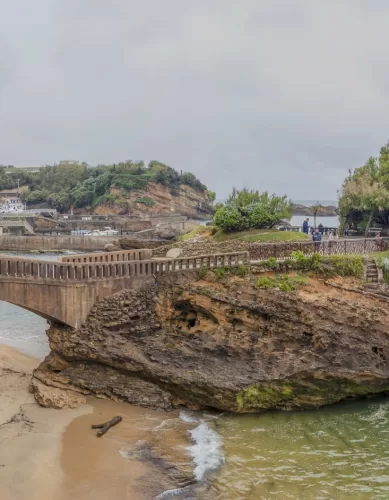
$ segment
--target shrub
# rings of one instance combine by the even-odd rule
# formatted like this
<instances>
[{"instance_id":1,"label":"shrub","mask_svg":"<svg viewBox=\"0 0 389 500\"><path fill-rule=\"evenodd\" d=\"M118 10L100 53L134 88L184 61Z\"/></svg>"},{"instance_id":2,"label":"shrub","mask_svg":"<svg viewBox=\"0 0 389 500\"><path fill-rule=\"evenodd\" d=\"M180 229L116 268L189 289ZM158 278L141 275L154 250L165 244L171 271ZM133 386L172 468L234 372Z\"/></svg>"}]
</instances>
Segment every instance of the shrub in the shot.
<instances>
[{"instance_id":1,"label":"shrub","mask_svg":"<svg viewBox=\"0 0 389 500\"><path fill-rule=\"evenodd\" d=\"M250 271L249 266L241 264L241 265L237 266L239 267L235 269L235 274L243 277L248 275Z\"/></svg>"},{"instance_id":2,"label":"shrub","mask_svg":"<svg viewBox=\"0 0 389 500\"><path fill-rule=\"evenodd\" d=\"M224 278L228 271L228 270L223 267L218 267L213 270L215 275L218 280L220 280Z\"/></svg>"},{"instance_id":3,"label":"shrub","mask_svg":"<svg viewBox=\"0 0 389 500\"><path fill-rule=\"evenodd\" d=\"M198 270L198 277L200 280L204 278L206 275L208 271L208 267L204 265L202 265Z\"/></svg>"},{"instance_id":4,"label":"shrub","mask_svg":"<svg viewBox=\"0 0 389 500\"><path fill-rule=\"evenodd\" d=\"M383 276L384 280L388 285L389 283L389 258L387 257L386 257L382 260L381 265L381 267L383 271Z\"/></svg>"}]
</instances>

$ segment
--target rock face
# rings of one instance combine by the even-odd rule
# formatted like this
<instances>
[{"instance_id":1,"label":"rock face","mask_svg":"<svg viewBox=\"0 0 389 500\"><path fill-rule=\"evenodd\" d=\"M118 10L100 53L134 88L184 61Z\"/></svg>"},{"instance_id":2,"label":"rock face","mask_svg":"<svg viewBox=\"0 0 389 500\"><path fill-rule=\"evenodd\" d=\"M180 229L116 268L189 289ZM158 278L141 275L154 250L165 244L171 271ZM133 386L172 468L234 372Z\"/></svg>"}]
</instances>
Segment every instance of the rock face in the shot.
<instances>
[{"instance_id":1,"label":"rock face","mask_svg":"<svg viewBox=\"0 0 389 500\"><path fill-rule=\"evenodd\" d=\"M85 396L74 391L62 389L58 387L51 387L41 383L35 376L30 387L30 392L33 393L36 400L41 406L54 409L69 409L76 408L87 401L86 400Z\"/></svg>"},{"instance_id":2,"label":"rock face","mask_svg":"<svg viewBox=\"0 0 389 500\"><path fill-rule=\"evenodd\" d=\"M313 207L311 207L299 204L293 204L293 215L314 216ZM338 211L336 206L332 205L325 206L319 206L317 210L317 217L324 216L338 216Z\"/></svg>"},{"instance_id":3,"label":"rock face","mask_svg":"<svg viewBox=\"0 0 389 500\"><path fill-rule=\"evenodd\" d=\"M212 217L212 208L206 191L199 191L194 189L187 185L182 184L174 192L165 185L152 182L148 182L147 190L142 190L127 192L123 190L115 188L111 188L111 194L116 196L119 203L113 204L111 203L99 205L93 210L93 213L104 215L117 215L127 213L134 215L149 215L165 213L175 213L184 215L193 218L208 219ZM152 199L152 204L137 203L138 200L143 198Z\"/></svg>"},{"instance_id":4,"label":"rock face","mask_svg":"<svg viewBox=\"0 0 389 500\"><path fill-rule=\"evenodd\" d=\"M364 294L360 289L342 289L343 282L334 287L312 278L309 285L296 292L285 292L275 289L255 289L253 276L224 278L219 282L212 271L200 280L196 273L181 274L181 282L169 283L168 276L157 284L153 281L140 290L126 290L96 303L85 325L77 330L54 325L48 331L52 352L35 372L34 377L42 383L53 387L125 401L139 405L170 409L181 405L196 409L213 408L243 413L268 409L312 408L349 398L389 391L389 324L387 320L387 298L382 295Z\"/></svg>"}]
</instances>

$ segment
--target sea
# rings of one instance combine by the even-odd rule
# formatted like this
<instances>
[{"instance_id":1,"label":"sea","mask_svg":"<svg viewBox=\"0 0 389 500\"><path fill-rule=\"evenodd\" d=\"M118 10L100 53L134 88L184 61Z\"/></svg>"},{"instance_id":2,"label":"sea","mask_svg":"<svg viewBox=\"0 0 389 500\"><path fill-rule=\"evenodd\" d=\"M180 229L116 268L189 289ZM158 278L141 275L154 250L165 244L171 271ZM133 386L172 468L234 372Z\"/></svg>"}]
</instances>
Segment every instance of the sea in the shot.
<instances>
[{"instance_id":1,"label":"sea","mask_svg":"<svg viewBox=\"0 0 389 500\"><path fill-rule=\"evenodd\" d=\"M186 428L188 441L186 451L188 458L193 463L195 479L206 488L198 498L224 500L347 500L389 500L389 397L335 404L315 411L287 412L270 412L261 414L237 415L228 413L181 411L174 420L177 429ZM27 354L42 358L50 351L45 331L48 326L45 320L36 315L11 304L0 302L0 343L9 345ZM179 489L164 492L159 499L176 498L185 492ZM164 433L164 425L161 421L153 432ZM56 260L58 255L40 255L34 257ZM128 459L126 449L117 447L124 460ZM186 498L194 498L192 493Z\"/></svg>"}]
</instances>

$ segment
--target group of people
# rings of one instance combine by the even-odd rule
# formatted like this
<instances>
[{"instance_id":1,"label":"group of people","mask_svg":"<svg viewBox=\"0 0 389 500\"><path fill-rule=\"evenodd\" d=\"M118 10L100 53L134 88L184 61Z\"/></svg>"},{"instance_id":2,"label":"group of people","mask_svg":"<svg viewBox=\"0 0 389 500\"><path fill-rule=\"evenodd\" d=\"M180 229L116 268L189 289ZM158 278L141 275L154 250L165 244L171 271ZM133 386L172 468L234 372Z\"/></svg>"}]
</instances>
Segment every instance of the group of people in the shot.
<instances>
[{"instance_id":1,"label":"group of people","mask_svg":"<svg viewBox=\"0 0 389 500\"><path fill-rule=\"evenodd\" d=\"M324 227L321 223L315 228L310 228L309 225L309 218L307 218L303 223L303 232L308 235L310 231L311 233L313 242L320 243L322 239L322 237L324 233ZM328 238L329 241L333 241L338 240L338 236L335 230L333 230L329 233Z\"/></svg>"},{"instance_id":2,"label":"group of people","mask_svg":"<svg viewBox=\"0 0 389 500\"><path fill-rule=\"evenodd\" d=\"M356 232L357 230L357 228L355 224L354 223L348 224L350 223L346 222L344 228L344 236L349 236L350 234L350 232Z\"/></svg>"}]
</instances>

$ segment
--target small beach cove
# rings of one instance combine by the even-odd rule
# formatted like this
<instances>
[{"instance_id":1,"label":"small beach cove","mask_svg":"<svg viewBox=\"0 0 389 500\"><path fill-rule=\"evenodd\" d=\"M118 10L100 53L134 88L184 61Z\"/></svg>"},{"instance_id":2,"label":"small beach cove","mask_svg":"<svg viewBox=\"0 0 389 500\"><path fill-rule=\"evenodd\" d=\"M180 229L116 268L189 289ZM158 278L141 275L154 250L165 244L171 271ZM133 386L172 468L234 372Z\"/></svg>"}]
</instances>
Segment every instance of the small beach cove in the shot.
<instances>
[{"instance_id":1,"label":"small beach cove","mask_svg":"<svg viewBox=\"0 0 389 500\"><path fill-rule=\"evenodd\" d=\"M0 499L5 500L25 500L27 491L31 500L66 500L70 499L81 500L114 498L120 500L166 498L181 498L177 495L183 487L187 494L194 484L193 477L193 463L188 448L191 444L189 431L198 425L193 422L182 420L178 411L168 413L90 397L87 402L78 409L58 410L43 408L37 405L29 390L31 372L39 363L39 359L30 357L7 346L0 346ZM122 422L99 439L90 425L107 421L116 415L122 416Z\"/></svg>"}]
</instances>

